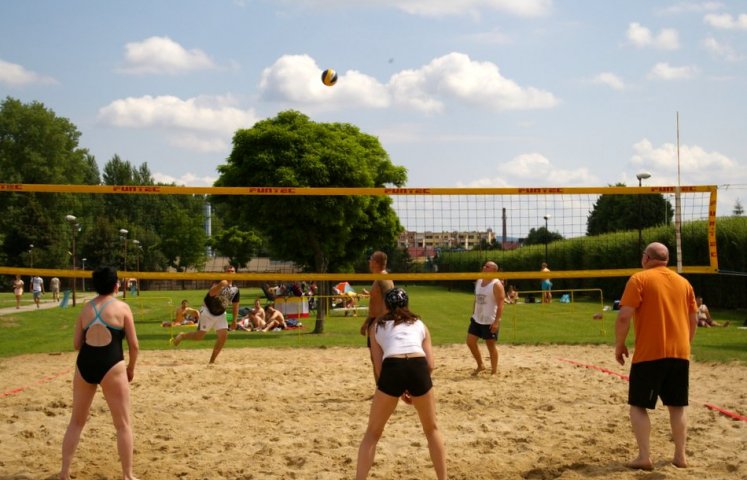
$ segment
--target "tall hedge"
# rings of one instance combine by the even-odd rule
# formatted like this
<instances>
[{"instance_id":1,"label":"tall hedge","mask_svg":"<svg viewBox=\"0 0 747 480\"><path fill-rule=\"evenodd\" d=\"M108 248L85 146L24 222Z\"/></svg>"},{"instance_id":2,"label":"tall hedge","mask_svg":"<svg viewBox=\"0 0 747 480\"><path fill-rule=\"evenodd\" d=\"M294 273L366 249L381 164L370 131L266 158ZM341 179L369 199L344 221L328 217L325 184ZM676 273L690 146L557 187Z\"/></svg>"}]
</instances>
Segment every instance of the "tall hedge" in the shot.
<instances>
[{"instance_id":1,"label":"tall hedge","mask_svg":"<svg viewBox=\"0 0 747 480\"><path fill-rule=\"evenodd\" d=\"M747 308L747 216L718 217L716 226L719 274L687 275L698 295L702 295L710 306L725 308ZM553 242L547 245L547 261L552 270L595 270L602 269L635 268L640 266L641 252L638 241L638 230L601 235L581 237ZM479 271L486 258L496 261L504 271L539 271L541 263L545 260L545 245L532 245L509 251L493 250L474 250L466 252L442 252L439 258L439 272L452 272ZM681 234L683 266L708 265L707 220L684 223ZM553 289L602 288L606 304L620 297L627 279L622 277L597 278L553 279ZM672 225L648 228L642 231L642 245L655 241L662 242L675 252L675 232ZM539 280L517 280L512 282L520 291L539 290ZM471 282L451 282L450 286L471 289ZM673 253L669 265L676 265L676 259Z\"/></svg>"}]
</instances>

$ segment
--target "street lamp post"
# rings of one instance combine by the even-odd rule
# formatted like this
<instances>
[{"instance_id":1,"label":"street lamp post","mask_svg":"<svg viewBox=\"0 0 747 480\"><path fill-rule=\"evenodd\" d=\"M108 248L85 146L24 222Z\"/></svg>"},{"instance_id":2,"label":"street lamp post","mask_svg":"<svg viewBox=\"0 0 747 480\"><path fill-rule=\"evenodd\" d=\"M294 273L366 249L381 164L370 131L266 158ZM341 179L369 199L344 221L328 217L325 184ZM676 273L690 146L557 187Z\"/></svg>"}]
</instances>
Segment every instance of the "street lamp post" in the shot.
<instances>
[{"instance_id":1,"label":"street lamp post","mask_svg":"<svg viewBox=\"0 0 747 480\"><path fill-rule=\"evenodd\" d=\"M28 250L29 256L30 268L34 269L33 268L34 264L33 263L33 252L34 246L33 244L29 244L29 252Z\"/></svg>"},{"instance_id":2,"label":"street lamp post","mask_svg":"<svg viewBox=\"0 0 747 480\"><path fill-rule=\"evenodd\" d=\"M82 269L85 274L85 264L87 260L87 258L82 258ZM82 289L85 294L86 289L85 284L85 275L82 279Z\"/></svg>"},{"instance_id":3,"label":"street lamp post","mask_svg":"<svg viewBox=\"0 0 747 480\"><path fill-rule=\"evenodd\" d=\"M545 256L544 260L546 264L548 260L548 246L549 238L548 221L550 217L551 219L551 215L547 214L544 215L545 225L546 230L545 233Z\"/></svg>"},{"instance_id":4,"label":"street lamp post","mask_svg":"<svg viewBox=\"0 0 747 480\"><path fill-rule=\"evenodd\" d=\"M119 230L120 238L122 238L124 246L123 263L123 271L127 272L127 246L128 240L127 236L129 232L123 228ZM124 284L122 290L123 294L123 298L126 298L126 294L128 285L127 284L128 280L125 274L124 280Z\"/></svg>"},{"instance_id":5,"label":"street lamp post","mask_svg":"<svg viewBox=\"0 0 747 480\"><path fill-rule=\"evenodd\" d=\"M638 251L639 256L642 249L642 198L640 195L638 198L639 207L638 226ZM643 171L636 174L636 178L638 179L639 187L642 187L642 180L647 179L651 177L651 173Z\"/></svg>"},{"instance_id":6,"label":"street lamp post","mask_svg":"<svg viewBox=\"0 0 747 480\"><path fill-rule=\"evenodd\" d=\"M74 308L76 305L76 279L75 275L76 265L76 235L78 227L77 218L73 215L67 215L65 218L67 222L71 225L72 235L72 267L73 271L72 286L72 304Z\"/></svg>"}]
</instances>

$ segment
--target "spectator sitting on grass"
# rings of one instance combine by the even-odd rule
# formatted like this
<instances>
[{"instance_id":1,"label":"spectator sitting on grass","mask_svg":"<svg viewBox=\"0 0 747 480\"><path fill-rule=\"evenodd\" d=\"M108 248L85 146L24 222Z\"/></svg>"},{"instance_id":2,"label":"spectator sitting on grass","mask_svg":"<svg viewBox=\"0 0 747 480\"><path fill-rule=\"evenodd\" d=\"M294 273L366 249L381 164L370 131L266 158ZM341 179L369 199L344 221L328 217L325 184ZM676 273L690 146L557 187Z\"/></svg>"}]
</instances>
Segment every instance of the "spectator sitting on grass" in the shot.
<instances>
[{"instance_id":1,"label":"spectator sitting on grass","mask_svg":"<svg viewBox=\"0 0 747 480\"><path fill-rule=\"evenodd\" d=\"M698 326L703 327L726 327L730 324L728 321L722 324L717 322L712 319L710 312L708 308L703 302L701 295L696 298L696 303L698 308L697 313L698 322Z\"/></svg>"},{"instance_id":2,"label":"spectator sitting on grass","mask_svg":"<svg viewBox=\"0 0 747 480\"><path fill-rule=\"evenodd\" d=\"M266 320L266 326L260 331L265 332L273 330L281 330L287 328L287 325L283 313L273 307L275 306L271 304L265 308Z\"/></svg>"},{"instance_id":3,"label":"spectator sitting on grass","mask_svg":"<svg viewBox=\"0 0 747 480\"><path fill-rule=\"evenodd\" d=\"M162 323L162 326L167 327L182 325L195 325L199 319L200 314L199 311L189 306L189 302L186 299L181 302L181 306L176 309L175 318L173 322L166 321Z\"/></svg>"},{"instance_id":4,"label":"spectator sitting on grass","mask_svg":"<svg viewBox=\"0 0 747 480\"><path fill-rule=\"evenodd\" d=\"M265 317L266 319L265 311L262 307L260 298L257 298L254 303L254 307L250 310L248 314L243 317L238 321L237 326L238 330L250 331L263 329L266 325Z\"/></svg>"}]
</instances>

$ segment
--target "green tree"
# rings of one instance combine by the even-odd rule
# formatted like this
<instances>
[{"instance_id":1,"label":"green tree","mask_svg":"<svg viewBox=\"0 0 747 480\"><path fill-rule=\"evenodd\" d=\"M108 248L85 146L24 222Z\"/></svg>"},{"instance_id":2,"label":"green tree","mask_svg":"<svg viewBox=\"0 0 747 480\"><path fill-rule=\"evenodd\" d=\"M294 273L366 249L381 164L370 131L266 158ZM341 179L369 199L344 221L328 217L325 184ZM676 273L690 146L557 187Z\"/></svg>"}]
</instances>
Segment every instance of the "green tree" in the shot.
<instances>
[{"instance_id":1,"label":"green tree","mask_svg":"<svg viewBox=\"0 0 747 480\"><path fill-rule=\"evenodd\" d=\"M234 266L237 270L246 266L253 256L255 256L262 245L262 240L260 236L252 230L243 230L236 226L232 226L215 234L209 243L213 249L222 255L229 258L229 263Z\"/></svg>"},{"instance_id":2,"label":"green tree","mask_svg":"<svg viewBox=\"0 0 747 480\"><path fill-rule=\"evenodd\" d=\"M206 259L205 248L207 239L203 226L203 211L205 200L204 196L184 195L136 195L109 195L104 197L104 211L109 220L107 224L110 231L97 234L105 238L116 237L121 228L128 230L128 240L139 240L142 250L140 259L135 254L127 256L127 270L135 270L139 259L141 268L146 266L155 269L163 269L170 266L180 271L193 267L202 267ZM156 185L146 162L137 167L115 154L103 168L103 180L106 185ZM119 240L119 247L115 250L124 252L123 243ZM124 255L122 254L119 261L114 265L122 265ZM128 243L128 248L134 246Z\"/></svg>"},{"instance_id":3,"label":"green tree","mask_svg":"<svg viewBox=\"0 0 747 480\"><path fill-rule=\"evenodd\" d=\"M740 201L740 199L737 199L732 213L736 216L740 216L744 214L744 209Z\"/></svg>"},{"instance_id":4,"label":"green tree","mask_svg":"<svg viewBox=\"0 0 747 480\"><path fill-rule=\"evenodd\" d=\"M339 123L316 123L297 111L284 111L274 118L259 122L251 128L237 131L233 139L233 149L226 164L217 167L220 174L216 186L325 187L380 187L391 185L402 186L406 180L406 169L392 164L377 138L362 132L354 125ZM368 251L394 247L401 226L387 196L244 196L239 197L216 197L214 203L228 226L236 225L244 229L255 228L262 234L268 249L280 258L293 261L304 268L317 272L351 272L354 262ZM314 332L323 333L326 310L319 308ZM328 282L322 282L322 294L330 293Z\"/></svg>"},{"instance_id":5,"label":"green tree","mask_svg":"<svg viewBox=\"0 0 747 480\"><path fill-rule=\"evenodd\" d=\"M643 195L626 195L604 194L599 197L587 219L587 235L596 235L618 231L635 230L641 228L646 228L669 223L674 213L671 204L661 194ZM623 183L617 183L616 187L625 187Z\"/></svg>"},{"instance_id":6,"label":"green tree","mask_svg":"<svg viewBox=\"0 0 747 480\"><path fill-rule=\"evenodd\" d=\"M4 183L67 184L99 184L95 161L88 151L78 146L81 133L68 119L59 116L39 102L23 103L19 100L8 97L0 104L0 170ZM69 265L69 257L66 252L70 247L64 234L69 228L65 223L64 216L75 211L85 211L92 205L89 198L81 195L42 193L4 193L0 205L0 228L4 233L1 247L8 264L24 266L30 243L34 245L35 266L62 267Z\"/></svg>"},{"instance_id":7,"label":"green tree","mask_svg":"<svg viewBox=\"0 0 747 480\"><path fill-rule=\"evenodd\" d=\"M563 236L559 233L550 231L545 227L543 226L538 228L531 228L526 238L523 243L525 245L534 245L538 244L542 245L548 243L558 240L562 240Z\"/></svg>"}]
</instances>

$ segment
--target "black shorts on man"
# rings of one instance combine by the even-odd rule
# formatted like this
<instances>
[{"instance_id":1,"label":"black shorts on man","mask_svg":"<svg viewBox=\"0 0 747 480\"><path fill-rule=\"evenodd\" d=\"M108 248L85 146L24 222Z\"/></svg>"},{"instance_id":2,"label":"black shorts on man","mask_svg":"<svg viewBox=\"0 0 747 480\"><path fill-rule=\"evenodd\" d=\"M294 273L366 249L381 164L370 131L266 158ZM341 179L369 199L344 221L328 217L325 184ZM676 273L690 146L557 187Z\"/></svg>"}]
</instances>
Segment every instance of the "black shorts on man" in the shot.
<instances>
[{"instance_id":1,"label":"black shorts on man","mask_svg":"<svg viewBox=\"0 0 747 480\"><path fill-rule=\"evenodd\" d=\"M654 409L658 398L662 398L663 405L675 407L683 407L688 405L689 373L689 361L684 359L669 358L635 363L631 365L628 401L628 405L649 409Z\"/></svg>"},{"instance_id":2,"label":"black shorts on man","mask_svg":"<svg viewBox=\"0 0 747 480\"><path fill-rule=\"evenodd\" d=\"M468 329L468 333L482 339L487 340L497 340L498 338L499 330L496 330L496 333L492 332L489 325L480 324L475 321L474 318L470 318L470 324Z\"/></svg>"}]
</instances>

